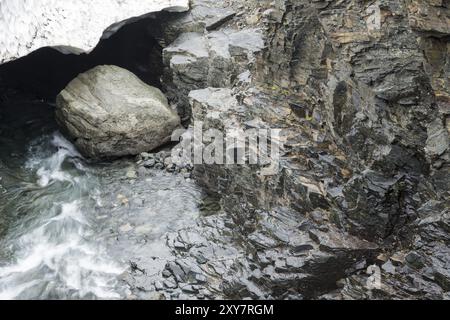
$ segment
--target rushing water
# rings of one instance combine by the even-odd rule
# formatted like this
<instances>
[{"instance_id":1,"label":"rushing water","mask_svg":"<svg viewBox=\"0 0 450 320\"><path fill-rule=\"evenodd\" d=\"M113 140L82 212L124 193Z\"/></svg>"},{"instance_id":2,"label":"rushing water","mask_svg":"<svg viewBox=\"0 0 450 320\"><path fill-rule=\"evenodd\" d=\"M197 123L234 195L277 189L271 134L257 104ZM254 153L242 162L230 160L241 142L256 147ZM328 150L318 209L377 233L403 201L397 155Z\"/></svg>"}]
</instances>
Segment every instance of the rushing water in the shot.
<instances>
[{"instance_id":1,"label":"rushing water","mask_svg":"<svg viewBox=\"0 0 450 320\"><path fill-rule=\"evenodd\" d=\"M57 130L52 114L51 106L43 103L20 102L2 110L0 135L0 299L113 299L126 298L130 291L120 277L129 269L131 260L152 256L163 258L171 254L164 242L164 234L193 222L198 215L202 194L193 183L183 177L173 176L159 172L150 172L148 176L131 180L127 178L127 170L135 168L134 160L123 160L102 164L89 164ZM155 259L155 270L161 267Z\"/></svg>"}]
</instances>

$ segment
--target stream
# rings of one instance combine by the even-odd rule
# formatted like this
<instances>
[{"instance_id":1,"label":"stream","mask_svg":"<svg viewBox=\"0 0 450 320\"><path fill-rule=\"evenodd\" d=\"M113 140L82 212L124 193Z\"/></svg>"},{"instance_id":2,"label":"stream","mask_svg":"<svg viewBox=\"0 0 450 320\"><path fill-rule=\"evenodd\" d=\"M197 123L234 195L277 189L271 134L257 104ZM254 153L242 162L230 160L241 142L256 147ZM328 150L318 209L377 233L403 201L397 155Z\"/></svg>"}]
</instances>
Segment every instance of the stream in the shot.
<instances>
[{"instance_id":1,"label":"stream","mask_svg":"<svg viewBox=\"0 0 450 320\"><path fill-rule=\"evenodd\" d=\"M75 148L58 130L53 115L53 105L40 101L24 100L11 102L1 108L0 121L0 299L125 299L131 295L128 285L122 280L134 262L145 263L147 274L160 272L172 254L166 243L166 234L196 223L196 219L203 214L201 209L205 196L192 180L184 176L156 170L148 170L143 173L136 169L136 159L123 159L106 163L90 163L79 154Z\"/></svg>"}]
</instances>

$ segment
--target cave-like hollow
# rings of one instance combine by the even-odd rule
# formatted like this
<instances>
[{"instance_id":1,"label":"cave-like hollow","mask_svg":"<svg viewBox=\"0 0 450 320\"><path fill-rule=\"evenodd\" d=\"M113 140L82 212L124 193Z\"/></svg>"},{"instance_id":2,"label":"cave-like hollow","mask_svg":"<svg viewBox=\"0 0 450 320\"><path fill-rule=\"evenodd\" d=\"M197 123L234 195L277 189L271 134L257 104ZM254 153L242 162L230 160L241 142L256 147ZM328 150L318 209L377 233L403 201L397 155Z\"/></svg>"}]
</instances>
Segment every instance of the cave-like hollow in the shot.
<instances>
[{"instance_id":1,"label":"cave-like hollow","mask_svg":"<svg viewBox=\"0 0 450 320\"><path fill-rule=\"evenodd\" d=\"M122 27L109 37L101 40L94 50L88 53L78 54L65 54L51 47L42 48L26 56L0 66L0 186L8 181L8 176L13 177L18 169L29 155L27 148L35 139L48 135L59 130L55 119L54 108L57 95L75 78L81 73L85 72L99 65L115 65L131 71L144 82L164 91L161 80L164 71L162 53L165 38L164 27L164 22L177 15L172 13L160 12L122 22Z\"/></svg>"},{"instance_id":2,"label":"cave-like hollow","mask_svg":"<svg viewBox=\"0 0 450 320\"><path fill-rule=\"evenodd\" d=\"M0 162L7 162L11 155L23 156L25 151L22 146L27 145L37 135L46 134L50 130L58 130L54 117L54 103L58 94L75 78L81 73L85 72L98 65L115 65L131 71L147 84L163 89L161 83L163 71L162 51L163 35L161 17L157 14L128 21L108 39L102 39L94 50L88 53L78 54L65 54L51 47L42 48L26 56L0 66L0 141L2 158ZM166 13L161 13L164 19Z\"/></svg>"},{"instance_id":3,"label":"cave-like hollow","mask_svg":"<svg viewBox=\"0 0 450 320\"><path fill-rule=\"evenodd\" d=\"M125 25L110 37L102 40L92 52L81 54L64 54L50 47L42 48L24 57L0 66L0 88L2 92L2 101L7 100L10 93L17 92L35 95L38 98L52 101L65 86L79 74L99 65L116 65L131 71L148 84L161 88L160 79L163 71L162 58L162 48L157 38L161 28L158 20L152 17L147 17Z\"/></svg>"},{"instance_id":4,"label":"cave-like hollow","mask_svg":"<svg viewBox=\"0 0 450 320\"><path fill-rule=\"evenodd\" d=\"M85 72L99 65L115 65L131 71L146 83L164 90L161 84L163 69L162 53L164 41L162 19L166 18L169 13L163 12L123 22L123 26L107 39L102 39L92 52L80 54L65 54L51 47L42 48L26 56L0 66L0 194L8 189L12 188L20 181L28 178L25 172L26 164L37 150L30 150L30 146L36 146L46 143L44 138L52 135L59 130L55 117L54 107L57 95L75 78L81 73ZM4 232L9 224L19 219L13 208L9 208L9 202L0 207L0 215L4 214L0 223L0 236Z\"/></svg>"}]
</instances>

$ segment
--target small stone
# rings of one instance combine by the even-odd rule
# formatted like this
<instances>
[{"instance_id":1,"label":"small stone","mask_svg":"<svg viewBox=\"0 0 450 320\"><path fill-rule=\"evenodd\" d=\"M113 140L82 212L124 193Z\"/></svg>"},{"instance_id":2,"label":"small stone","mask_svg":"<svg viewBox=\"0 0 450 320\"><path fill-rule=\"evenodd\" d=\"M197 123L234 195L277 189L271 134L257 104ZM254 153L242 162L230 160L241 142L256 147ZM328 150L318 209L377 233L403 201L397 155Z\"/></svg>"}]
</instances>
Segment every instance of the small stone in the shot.
<instances>
[{"instance_id":1,"label":"small stone","mask_svg":"<svg viewBox=\"0 0 450 320\"><path fill-rule=\"evenodd\" d=\"M414 268L419 269L423 268L425 264L424 258L416 252L415 251L411 251L405 258L406 262L411 266Z\"/></svg>"},{"instance_id":2,"label":"small stone","mask_svg":"<svg viewBox=\"0 0 450 320\"><path fill-rule=\"evenodd\" d=\"M428 154L432 156L439 156L443 154L449 148L450 142L449 135L441 120L437 119L432 123L428 129L428 137L427 144L425 149Z\"/></svg>"},{"instance_id":3,"label":"small stone","mask_svg":"<svg viewBox=\"0 0 450 320\"><path fill-rule=\"evenodd\" d=\"M164 270L162 273L163 277L166 278L170 278L172 275L170 271L168 270Z\"/></svg>"},{"instance_id":4,"label":"small stone","mask_svg":"<svg viewBox=\"0 0 450 320\"><path fill-rule=\"evenodd\" d=\"M175 281L171 280L165 280L164 283L163 283L166 288L171 289L176 289L178 286Z\"/></svg>"},{"instance_id":5,"label":"small stone","mask_svg":"<svg viewBox=\"0 0 450 320\"><path fill-rule=\"evenodd\" d=\"M164 293L161 293L154 292L150 293L147 293L145 297L145 300L150 301L162 301L166 300L166 297Z\"/></svg>"},{"instance_id":6,"label":"small stone","mask_svg":"<svg viewBox=\"0 0 450 320\"><path fill-rule=\"evenodd\" d=\"M403 265L405 262L405 254L403 253L395 253L394 255L390 257L390 259L394 265Z\"/></svg>"},{"instance_id":7,"label":"small stone","mask_svg":"<svg viewBox=\"0 0 450 320\"><path fill-rule=\"evenodd\" d=\"M345 168L341 170L341 173L344 178L350 178L352 175L352 173L349 169L345 169Z\"/></svg>"},{"instance_id":8,"label":"small stone","mask_svg":"<svg viewBox=\"0 0 450 320\"><path fill-rule=\"evenodd\" d=\"M185 244L182 243L177 241L177 242L174 243L174 248L179 249L186 249L186 248Z\"/></svg>"},{"instance_id":9,"label":"small stone","mask_svg":"<svg viewBox=\"0 0 450 320\"><path fill-rule=\"evenodd\" d=\"M129 203L129 199L125 196L120 194L117 196L117 200L124 206L128 205Z\"/></svg>"},{"instance_id":10,"label":"small stone","mask_svg":"<svg viewBox=\"0 0 450 320\"><path fill-rule=\"evenodd\" d=\"M164 160L170 155L164 151L162 151L158 153L155 156L155 158L159 160L160 162L164 162Z\"/></svg>"},{"instance_id":11,"label":"small stone","mask_svg":"<svg viewBox=\"0 0 450 320\"><path fill-rule=\"evenodd\" d=\"M355 270L360 270L367 269L367 261L365 260L361 260L363 261L360 261L354 265Z\"/></svg>"},{"instance_id":12,"label":"small stone","mask_svg":"<svg viewBox=\"0 0 450 320\"><path fill-rule=\"evenodd\" d=\"M140 158L145 161L146 160L150 158L151 158L151 154L145 152L140 154Z\"/></svg>"},{"instance_id":13,"label":"small stone","mask_svg":"<svg viewBox=\"0 0 450 320\"><path fill-rule=\"evenodd\" d=\"M198 274L196 275L195 276L195 281L198 283L205 283L207 282L207 278L204 275Z\"/></svg>"},{"instance_id":14,"label":"small stone","mask_svg":"<svg viewBox=\"0 0 450 320\"><path fill-rule=\"evenodd\" d=\"M208 262L208 258L207 260L203 255L198 255L196 258L196 262L201 265L206 264Z\"/></svg>"},{"instance_id":15,"label":"small stone","mask_svg":"<svg viewBox=\"0 0 450 320\"><path fill-rule=\"evenodd\" d=\"M279 259L275 261L275 266L278 271L286 271L286 261L284 260Z\"/></svg>"},{"instance_id":16,"label":"small stone","mask_svg":"<svg viewBox=\"0 0 450 320\"><path fill-rule=\"evenodd\" d=\"M187 293L196 294L198 293L198 291L197 287L190 285L180 285L180 289L181 288L183 292Z\"/></svg>"},{"instance_id":17,"label":"small stone","mask_svg":"<svg viewBox=\"0 0 450 320\"><path fill-rule=\"evenodd\" d=\"M161 282L157 281L156 280L155 284L154 284L157 291L162 291L164 288L164 286Z\"/></svg>"},{"instance_id":18,"label":"small stone","mask_svg":"<svg viewBox=\"0 0 450 320\"><path fill-rule=\"evenodd\" d=\"M263 16L272 21L281 21L282 19L283 14L278 10L272 9L267 9L263 14Z\"/></svg>"},{"instance_id":19,"label":"small stone","mask_svg":"<svg viewBox=\"0 0 450 320\"><path fill-rule=\"evenodd\" d=\"M381 262L385 263L389 260L386 254L381 254L377 256L377 260Z\"/></svg>"},{"instance_id":20,"label":"small stone","mask_svg":"<svg viewBox=\"0 0 450 320\"><path fill-rule=\"evenodd\" d=\"M323 212L319 210L316 210L312 212L308 215L316 222L321 223L324 221L324 216L325 216Z\"/></svg>"},{"instance_id":21,"label":"small stone","mask_svg":"<svg viewBox=\"0 0 450 320\"><path fill-rule=\"evenodd\" d=\"M175 172L177 169L176 165L172 164L168 165L170 166L166 166L166 170L171 173Z\"/></svg>"},{"instance_id":22,"label":"small stone","mask_svg":"<svg viewBox=\"0 0 450 320\"><path fill-rule=\"evenodd\" d=\"M172 159L171 157L167 157L164 161L164 165L167 167L170 167L172 164Z\"/></svg>"},{"instance_id":23,"label":"small stone","mask_svg":"<svg viewBox=\"0 0 450 320\"><path fill-rule=\"evenodd\" d=\"M396 267L391 263L393 262L389 261L385 263L382 267L382 269L386 272L391 274L395 274L396 272Z\"/></svg>"},{"instance_id":24,"label":"small stone","mask_svg":"<svg viewBox=\"0 0 450 320\"><path fill-rule=\"evenodd\" d=\"M184 272L180 266L174 262L170 262L166 267L167 270L171 271L171 272L177 279L181 279L186 276Z\"/></svg>"},{"instance_id":25,"label":"small stone","mask_svg":"<svg viewBox=\"0 0 450 320\"><path fill-rule=\"evenodd\" d=\"M294 268L297 269L303 267L305 263L303 258L295 257L290 257L286 258L286 266L290 268Z\"/></svg>"},{"instance_id":26,"label":"small stone","mask_svg":"<svg viewBox=\"0 0 450 320\"><path fill-rule=\"evenodd\" d=\"M147 161L143 162L143 166L146 168L153 168L156 164L156 160L154 159L148 159L150 160L145 160Z\"/></svg>"},{"instance_id":27,"label":"small stone","mask_svg":"<svg viewBox=\"0 0 450 320\"><path fill-rule=\"evenodd\" d=\"M260 15L258 14L254 14L252 15L247 17L246 19L246 23L249 25L255 25L259 22L260 18Z\"/></svg>"}]
</instances>

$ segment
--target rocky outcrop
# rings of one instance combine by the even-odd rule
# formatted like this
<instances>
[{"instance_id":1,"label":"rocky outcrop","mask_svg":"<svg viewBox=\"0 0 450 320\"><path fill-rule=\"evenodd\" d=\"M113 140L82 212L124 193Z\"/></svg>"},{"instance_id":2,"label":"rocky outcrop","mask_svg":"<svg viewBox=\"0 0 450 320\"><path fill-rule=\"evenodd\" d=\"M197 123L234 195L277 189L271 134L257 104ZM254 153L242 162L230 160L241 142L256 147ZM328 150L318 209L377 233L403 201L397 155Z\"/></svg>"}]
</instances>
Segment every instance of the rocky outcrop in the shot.
<instances>
[{"instance_id":1,"label":"rocky outcrop","mask_svg":"<svg viewBox=\"0 0 450 320\"><path fill-rule=\"evenodd\" d=\"M179 112L183 119L189 119L192 113L189 105L188 96L190 91L202 88L213 87L231 87L249 72L249 64L253 64L255 55L264 48L264 43L261 29L248 29L240 30L224 27L219 30L213 31L234 16L235 12L229 8L215 8L212 3L205 7L207 1L200 1L194 8L191 14L181 18L173 23L182 33L175 41L163 50L163 59L166 70L164 77L164 83L167 90L169 99L175 103ZM205 18L204 8L211 13L211 18Z\"/></svg>"},{"instance_id":2,"label":"rocky outcrop","mask_svg":"<svg viewBox=\"0 0 450 320\"><path fill-rule=\"evenodd\" d=\"M446 41L442 39L448 17L448 6L441 1L429 5L422 1L410 1L408 6L392 1L378 1L370 5L353 1L334 3L318 2L313 5L309 3L285 1L281 7L276 9L284 19L268 22L272 29L271 45L260 65L260 80L272 79L291 92L288 98L294 107L313 117L313 126L327 126L329 136L328 140L347 153L347 161L351 163L354 171L338 201L344 213L342 218L355 233L380 240L388 237L416 218L413 208L421 205L421 201L412 200L419 179L434 177L433 169L448 162L449 136L445 124L448 95L442 88L448 77ZM434 52L434 60L426 57L422 45L428 43L430 52ZM448 176L448 164L437 170ZM289 50L280 50L280 44L285 48L287 42ZM290 11L289 15L281 14Z\"/></svg>"},{"instance_id":3,"label":"rocky outcrop","mask_svg":"<svg viewBox=\"0 0 450 320\"><path fill-rule=\"evenodd\" d=\"M125 24L124 20L134 19L152 12L163 10L179 12L189 10L189 0L154 0L150 1L128 0L124 1L112 0L96 2L86 0L78 1L74 4L67 1L55 0L36 1L32 0L23 1L5 0L0 3L0 27L3 31L0 40L0 64L22 57L42 47L57 47L60 51L70 53L77 53L90 51L96 46L101 38L107 38Z\"/></svg>"},{"instance_id":4,"label":"rocky outcrop","mask_svg":"<svg viewBox=\"0 0 450 320\"><path fill-rule=\"evenodd\" d=\"M150 151L170 141L171 134L180 124L179 116L169 108L167 99L159 89L146 85L134 75L126 70L115 66L100 66L76 77L60 94L57 99L56 117L63 130L74 140L75 144L84 155L93 158L107 158L138 154L146 151Z\"/></svg>"},{"instance_id":5,"label":"rocky outcrop","mask_svg":"<svg viewBox=\"0 0 450 320\"><path fill-rule=\"evenodd\" d=\"M245 240L234 239L235 243L246 242L241 258L233 258L235 262L205 269L223 270L223 285L232 297L236 291L242 293L238 297L311 297L329 299L448 298L448 274L444 271L450 260L442 244L447 242L446 219L450 191L448 80L448 4L444 1L352 1L298 1L285 0L274 2L265 1L233 2L236 17L218 30L186 33L164 51L169 82L175 85L171 100L179 102L182 110L192 111L192 121L202 121L206 129L238 126L244 128L281 128L285 140L280 171L271 175L260 175L265 166L195 165L194 174L198 182L220 197L223 208ZM247 56L238 72L228 68L227 58L220 60L220 72L211 77L216 55L210 53L215 44L209 41L213 34L228 29L238 32L261 29L264 46L250 51L256 62ZM269 225L277 220L303 222L291 232L285 223L272 230ZM295 248L309 248L312 260L300 258ZM331 258L321 265L320 258L334 251L334 247L341 258ZM194 258L197 251L194 244L185 243L185 248ZM281 291L291 284L295 288L292 296ZM380 283L370 286L375 274L382 279ZM294 245L288 241L297 236L301 239ZM202 50L195 52L189 45L193 43ZM190 110L186 105L186 93L189 93ZM268 271L251 273L248 269ZM271 223L263 223L268 216ZM216 255L210 260L221 260Z\"/></svg>"}]
</instances>

